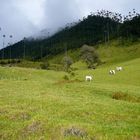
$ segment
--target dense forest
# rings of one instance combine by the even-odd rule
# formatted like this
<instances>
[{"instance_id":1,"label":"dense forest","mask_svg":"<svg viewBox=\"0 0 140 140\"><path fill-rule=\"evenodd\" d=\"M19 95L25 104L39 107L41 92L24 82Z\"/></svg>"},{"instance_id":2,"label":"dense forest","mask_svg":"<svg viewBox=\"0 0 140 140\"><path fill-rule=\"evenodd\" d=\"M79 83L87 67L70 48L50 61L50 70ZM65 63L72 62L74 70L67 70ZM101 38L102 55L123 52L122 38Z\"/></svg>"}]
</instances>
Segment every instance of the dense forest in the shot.
<instances>
[{"instance_id":1,"label":"dense forest","mask_svg":"<svg viewBox=\"0 0 140 140\"><path fill-rule=\"evenodd\" d=\"M86 17L85 17L77 22L68 24L62 29L53 35L45 39L31 39L25 38L21 41L13 45L0 50L0 58L5 59L14 58L34 60L38 60L44 57L50 56L51 55L55 55L61 52L63 52L67 50L72 49L80 48L83 44L92 45L103 42L107 43L110 40L115 38L128 39L137 40L140 36L140 15L133 10L132 12L129 12L129 15L123 17L121 14L109 12L110 11L101 10L103 11L99 11L96 13L92 13Z\"/></svg>"}]
</instances>

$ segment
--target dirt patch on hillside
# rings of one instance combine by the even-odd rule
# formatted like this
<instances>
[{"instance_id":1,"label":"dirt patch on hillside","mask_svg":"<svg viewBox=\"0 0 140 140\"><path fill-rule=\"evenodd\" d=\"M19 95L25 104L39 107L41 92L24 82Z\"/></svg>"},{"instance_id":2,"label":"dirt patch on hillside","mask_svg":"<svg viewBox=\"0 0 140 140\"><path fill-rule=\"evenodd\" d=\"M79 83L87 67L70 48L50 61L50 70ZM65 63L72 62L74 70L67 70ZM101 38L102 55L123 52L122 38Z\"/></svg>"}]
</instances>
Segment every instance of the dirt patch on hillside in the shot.
<instances>
[{"instance_id":1,"label":"dirt patch on hillside","mask_svg":"<svg viewBox=\"0 0 140 140\"><path fill-rule=\"evenodd\" d=\"M16 113L10 116L10 119L13 120L22 120L23 121L28 120L32 117L26 112L20 112Z\"/></svg>"},{"instance_id":2,"label":"dirt patch on hillside","mask_svg":"<svg viewBox=\"0 0 140 140\"><path fill-rule=\"evenodd\" d=\"M71 127L66 129L63 131L63 133L65 137L68 136L74 136L83 138L87 137L87 133L82 129L75 127Z\"/></svg>"},{"instance_id":3,"label":"dirt patch on hillside","mask_svg":"<svg viewBox=\"0 0 140 140\"><path fill-rule=\"evenodd\" d=\"M33 121L32 123L28 125L23 129L22 134L23 136L27 136L31 134L39 134L43 135L45 131L44 126L40 121Z\"/></svg>"}]
</instances>

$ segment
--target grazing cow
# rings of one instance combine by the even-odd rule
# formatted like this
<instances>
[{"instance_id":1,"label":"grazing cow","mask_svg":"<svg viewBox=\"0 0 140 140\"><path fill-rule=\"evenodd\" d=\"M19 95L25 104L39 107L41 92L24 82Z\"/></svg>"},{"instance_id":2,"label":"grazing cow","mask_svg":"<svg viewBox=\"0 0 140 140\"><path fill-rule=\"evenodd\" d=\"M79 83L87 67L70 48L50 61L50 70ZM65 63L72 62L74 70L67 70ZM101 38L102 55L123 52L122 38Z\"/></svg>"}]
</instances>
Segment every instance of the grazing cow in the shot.
<instances>
[{"instance_id":1,"label":"grazing cow","mask_svg":"<svg viewBox=\"0 0 140 140\"><path fill-rule=\"evenodd\" d=\"M117 72L118 71L122 71L122 67L116 67Z\"/></svg>"},{"instance_id":2,"label":"grazing cow","mask_svg":"<svg viewBox=\"0 0 140 140\"><path fill-rule=\"evenodd\" d=\"M109 74L114 75L115 75L115 70L111 70L110 69Z\"/></svg>"},{"instance_id":3,"label":"grazing cow","mask_svg":"<svg viewBox=\"0 0 140 140\"><path fill-rule=\"evenodd\" d=\"M91 81L92 80L92 76L86 76L85 79L87 81Z\"/></svg>"}]
</instances>

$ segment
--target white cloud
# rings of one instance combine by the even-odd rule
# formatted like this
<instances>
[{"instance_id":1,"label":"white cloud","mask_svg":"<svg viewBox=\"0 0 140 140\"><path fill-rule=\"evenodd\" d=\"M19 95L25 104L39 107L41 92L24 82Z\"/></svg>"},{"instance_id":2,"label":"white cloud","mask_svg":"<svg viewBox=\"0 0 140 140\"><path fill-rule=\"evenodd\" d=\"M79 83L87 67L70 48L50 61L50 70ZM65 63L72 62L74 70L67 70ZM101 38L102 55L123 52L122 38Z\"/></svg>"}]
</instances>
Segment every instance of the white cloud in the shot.
<instances>
[{"instance_id":1,"label":"white cloud","mask_svg":"<svg viewBox=\"0 0 140 140\"><path fill-rule=\"evenodd\" d=\"M57 28L63 26L67 23L72 22L78 20L78 18L79 18L81 14L78 3L74 0L73 1L71 0L47 0L45 6L45 12L44 25L45 23L48 27L53 28Z\"/></svg>"},{"instance_id":2,"label":"white cloud","mask_svg":"<svg viewBox=\"0 0 140 140\"><path fill-rule=\"evenodd\" d=\"M113 0L85 0L87 1L83 0L75 0L79 3L82 14L82 15L86 15L90 13L91 12L97 12L95 11L103 9L108 10L114 12L123 13L121 14L126 14L134 8L139 12L140 12L140 0L115 0L117 1Z\"/></svg>"},{"instance_id":3,"label":"white cloud","mask_svg":"<svg viewBox=\"0 0 140 140\"><path fill-rule=\"evenodd\" d=\"M41 23L42 25L42 21L44 17L44 4L45 0L25 0L19 1L15 0L14 6L24 15L26 16L26 18L36 26L40 26Z\"/></svg>"}]
</instances>

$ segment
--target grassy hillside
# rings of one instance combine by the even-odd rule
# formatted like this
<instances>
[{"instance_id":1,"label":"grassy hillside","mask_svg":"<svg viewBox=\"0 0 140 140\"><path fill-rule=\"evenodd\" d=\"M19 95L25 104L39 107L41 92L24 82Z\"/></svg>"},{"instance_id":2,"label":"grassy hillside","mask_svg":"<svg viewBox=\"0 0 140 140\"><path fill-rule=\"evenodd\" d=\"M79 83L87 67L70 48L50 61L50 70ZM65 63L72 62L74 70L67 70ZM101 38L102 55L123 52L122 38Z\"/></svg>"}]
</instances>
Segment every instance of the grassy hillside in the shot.
<instances>
[{"instance_id":1,"label":"grassy hillside","mask_svg":"<svg viewBox=\"0 0 140 140\"><path fill-rule=\"evenodd\" d=\"M86 140L91 140L95 139L100 140L133 140L140 139L140 85L139 87L140 79L140 48L139 43L133 44L132 46L118 47L116 43L112 43L103 47L99 46L97 50L100 52L102 60L107 62L94 70L90 70L86 69L86 65L80 61L72 65L79 69L75 71L75 76L73 76L64 72L58 72L50 70L40 70L12 67L11 68L5 67L0 67L0 139L4 140L79 140L85 139ZM116 66L123 66L123 71L115 73L117 75L109 75L108 72L111 69L115 69ZM85 76L90 74L93 75L93 81L89 82L85 82ZM64 75L68 75L71 80L64 80ZM59 55L59 57L53 58L50 61L56 62L56 59L64 55ZM76 52L68 52L70 53L77 58Z\"/></svg>"},{"instance_id":2,"label":"grassy hillside","mask_svg":"<svg viewBox=\"0 0 140 140\"><path fill-rule=\"evenodd\" d=\"M66 48L70 50L70 49L74 49L78 48L83 44L87 43L88 44L94 44L100 41L100 42L105 40L104 39L105 37L107 41L107 32L109 32L109 35L110 39L116 36L119 24L119 22L114 19L110 17L105 17L97 15L89 15L88 17L83 19L83 20L71 25L72 24L67 24L70 26L67 26L62 29L52 36L48 38L42 40L30 39L26 39L21 41L17 43L12 46L8 46L7 48L0 50L0 58L10 58L10 54L12 58L24 58L24 54L25 52L26 59L35 60L37 60L43 57L47 56L54 55L64 52Z\"/></svg>"},{"instance_id":3,"label":"grassy hillside","mask_svg":"<svg viewBox=\"0 0 140 140\"><path fill-rule=\"evenodd\" d=\"M92 47L95 47L97 52L98 52L100 58L102 62L105 62L105 66L110 65L116 63L122 62L134 59L140 57L140 41L134 42L128 42L130 41L123 43L119 41L121 40L113 40L108 43L102 43L98 45ZM69 50L67 54L73 59L74 63L72 67L74 67L80 69L86 68L86 66L82 61L81 63L80 53L80 49L77 49L73 50ZM61 64L61 62L63 58L65 55L65 53L61 53L55 56L52 56L46 59L45 58L41 61L49 61L50 64Z\"/></svg>"}]
</instances>

